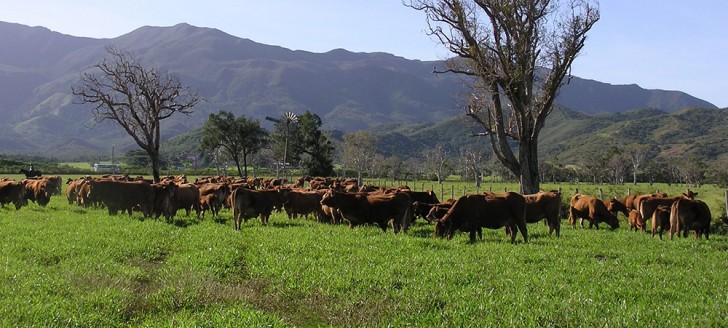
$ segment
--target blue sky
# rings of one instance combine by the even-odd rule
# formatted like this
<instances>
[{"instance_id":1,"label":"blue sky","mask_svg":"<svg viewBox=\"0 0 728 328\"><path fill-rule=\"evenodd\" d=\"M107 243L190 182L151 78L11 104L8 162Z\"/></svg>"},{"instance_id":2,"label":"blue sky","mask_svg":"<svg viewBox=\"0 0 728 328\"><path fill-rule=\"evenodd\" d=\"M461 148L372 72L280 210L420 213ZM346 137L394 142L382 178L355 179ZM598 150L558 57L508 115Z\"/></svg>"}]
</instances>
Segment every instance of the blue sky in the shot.
<instances>
[{"instance_id":1,"label":"blue sky","mask_svg":"<svg viewBox=\"0 0 728 328\"><path fill-rule=\"evenodd\" d=\"M266 44L277 45L291 49L324 52L338 48L359 52L387 52L410 59L433 60L447 57L447 52L423 32L426 26L424 14L403 6L400 0L243 0L233 1L107 0L4 0L0 6L0 21L45 27L65 34L98 38L113 38L143 26L170 26L183 22L202 27L212 27L233 35ZM573 66L572 75L614 84L637 84L644 88L683 91L721 107L728 107L728 84L724 81L728 73L728 21L724 18L728 10L728 1L720 0L601 0L601 19L588 35L587 45Z\"/></svg>"}]
</instances>

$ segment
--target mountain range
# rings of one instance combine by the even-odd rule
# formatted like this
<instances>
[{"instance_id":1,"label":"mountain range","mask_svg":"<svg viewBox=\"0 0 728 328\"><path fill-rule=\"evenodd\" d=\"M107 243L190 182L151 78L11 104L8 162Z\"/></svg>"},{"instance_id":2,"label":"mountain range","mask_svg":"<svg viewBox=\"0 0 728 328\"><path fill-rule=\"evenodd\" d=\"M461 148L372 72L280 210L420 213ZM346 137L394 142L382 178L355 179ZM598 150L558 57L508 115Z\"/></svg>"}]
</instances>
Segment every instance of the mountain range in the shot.
<instances>
[{"instance_id":1,"label":"mountain range","mask_svg":"<svg viewBox=\"0 0 728 328\"><path fill-rule=\"evenodd\" d=\"M97 39L69 36L40 27L0 22L0 125L0 153L11 154L19 153L42 154L62 159L109 152L110 144L120 150L134 148L133 142L121 128L110 123L93 124L90 105L77 104L70 88L79 81L80 74L102 60L106 53L105 47L112 46L132 52L143 64L156 66L178 76L182 83L197 91L205 99L190 116L176 115L162 122L163 138L169 139L201 127L209 114L222 110L260 120L266 126L265 116L277 117L286 112L302 113L308 111L318 114L324 123L322 129L345 132L366 129L385 132L393 124L399 126L433 126L463 114L457 100L465 85L459 76L432 73L434 67L442 67L442 62L411 60L386 53L355 53L342 49L321 53L290 50L282 47L266 45L228 34L216 29L180 24L170 27L143 27L113 39ZM561 90L556 102L573 112L591 115L621 113L642 108L650 108L666 113L673 113L689 107L715 109L713 104L678 91L647 90L635 85L615 85L574 77Z\"/></svg>"}]
</instances>

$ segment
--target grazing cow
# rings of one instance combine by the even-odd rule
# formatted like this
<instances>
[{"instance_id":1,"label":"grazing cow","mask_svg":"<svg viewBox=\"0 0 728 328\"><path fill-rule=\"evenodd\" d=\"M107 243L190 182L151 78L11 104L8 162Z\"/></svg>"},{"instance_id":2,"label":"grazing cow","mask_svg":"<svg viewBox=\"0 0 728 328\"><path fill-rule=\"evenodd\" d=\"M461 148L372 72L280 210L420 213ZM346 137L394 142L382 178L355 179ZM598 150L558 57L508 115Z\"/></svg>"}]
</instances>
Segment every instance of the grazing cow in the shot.
<instances>
[{"instance_id":1,"label":"grazing cow","mask_svg":"<svg viewBox=\"0 0 728 328\"><path fill-rule=\"evenodd\" d=\"M426 217L430 209L430 207L415 206L415 203L426 204L436 204L440 202L435 193L431 190L416 192L418 191L403 190L399 192L405 193L409 196L412 203L412 207L411 211L412 215L411 220L412 222L420 217L426 220Z\"/></svg>"},{"instance_id":2,"label":"grazing cow","mask_svg":"<svg viewBox=\"0 0 728 328\"><path fill-rule=\"evenodd\" d=\"M709 239L710 225L712 216L709 208L704 201L688 199L678 199L672 204L670 216L670 239L672 240L674 233L677 232L679 237L680 232L683 231L683 237L687 237L688 230L694 230L696 239L700 238L704 233L707 241Z\"/></svg>"},{"instance_id":3,"label":"grazing cow","mask_svg":"<svg viewBox=\"0 0 728 328\"><path fill-rule=\"evenodd\" d=\"M679 199L693 199L699 194L688 190L687 192L675 197L643 197L639 198L638 209L641 215L645 220L652 217L654 211L658 206L662 205L666 206L670 206Z\"/></svg>"},{"instance_id":4,"label":"grazing cow","mask_svg":"<svg viewBox=\"0 0 728 328\"><path fill-rule=\"evenodd\" d=\"M544 191L534 194L522 196L526 199L526 223L535 223L545 218L548 228L549 236L555 231L557 237L560 237L561 215L561 192L552 190L548 192Z\"/></svg>"},{"instance_id":5,"label":"grazing cow","mask_svg":"<svg viewBox=\"0 0 728 328\"><path fill-rule=\"evenodd\" d=\"M163 214L166 221L170 221L175 215L176 209L173 203L174 196L177 190L177 186L171 179L166 182L162 182L154 184L151 184L154 192L154 198L152 212L155 218L159 218Z\"/></svg>"},{"instance_id":6,"label":"grazing cow","mask_svg":"<svg viewBox=\"0 0 728 328\"><path fill-rule=\"evenodd\" d=\"M247 222L248 219L260 216L262 224L267 224L272 211L276 208L282 208L284 197L286 192L279 190L251 190L244 188L238 188L232 192L231 203L235 230L240 230L243 220Z\"/></svg>"},{"instance_id":7,"label":"grazing cow","mask_svg":"<svg viewBox=\"0 0 728 328\"><path fill-rule=\"evenodd\" d=\"M14 181L2 181L0 184L0 206L4 206L9 203L14 203L16 211L23 206L27 205L27 201L25 196L26 190L25 186L22 182Z\"/></svg>"},{"instance_id":8,"label":"grazing cow","mask_svg":"<svg viewBox=\"0 0 728 328\"><path fill-rule=\"evenodd\" d=\"M428 205L429 209L425 218L429 222L436 222L446 215L449 210L456 201L451 199L445 202L434 204L421 204L417 206Z\"/></svg>"},{"instance_id":9,"label":"grazing cow","mask_svg":"<svg viewBox=\"0 0 728 328\"><path fill-rule=\"evenodd\" d=\"M184 183L175 185L177 186L173 199L173 206L175 212L180 209L185 209L187 217L193 208L197 216L199 219L201 210L200 191L198 187L193 184ZM215 216L220 208L217 203L215 209L216 207Z\"/></svg>"},{"instance_id":10,"label":"grazing cow","mask_svg":"<svg viewBox=\"0 0 728 328\"><path fill-rule=\"evenodd\" d=\"M609 211L601 200L593 197L581 194L575 194L570 201L570 213L568 221L575 229L576 225L576 219L579 218L581 227L584 227L583 222L586 218L589 222L589 229L593 226L598 230L598 223L603 222L607 223L613 230L619 227L618 218Z\"/></svg>"},{"instance_id":11,"label":"grazing cow","mask_svg":"<svg viewBox=\"0 0 728 328\"><path fill-rule=\"evenodd\" d=\"M671 206L666 206L662 205L657 207L653 214L652 221L652 229L651 234L653 238L654 236L659 227L659 237L662 241L662 235L663 231L670 229L670 220Z\"/></svg>"},{"instance_id":12,"label":"grazing cow","mask_svg":"<svg viewBox=\"0 0 728 328\"><path fill-rule=\"evenodd\" d=\"M628 216L628 221L630 225L630 231L632 230L636 231L639 229L643 234L645 231L646 221L637 210L631 210Z\"/></svg>"},{"instance_id":13,"label":"grazing cow","mask_svg":"<svg viewBox=\"0 0 728 328\"><path fill-rule=\"evenodd\" d=\"M362 193L345 193L332 190L328 190L323 197L320 204L331 207L340 212L344 219L348 221L350 228L363 224L377 224L385 233L389 221L391 220L395 235L402 229L406 232L409 228L411 202L409 196L405 193L382 194Z\"/></svg>"},{"instance_id":14,"label":"grazing cow","mask_svg":"<svg viewBox=\"0 0 728 328\"><path fill-rule=\"evenodd\" d=\"M312 191L292 190L285 193L283 205L284 209L287 214L289 219L294 218L298 218L299 215L306 217L309 215L314 215L319 218L321 218L322 207L320 202L325 192L323 191Z\"/></svg>"},{"instance_id":15,"label":"grazing cow","mask_svg":"<svg viewBox=\"0 0 728 328\"><path fill-rule=\"evenodd\" d=\"M145 217L149 217L152 213L154 198L154 191L151 185L145 181L117 181L94 179L88 182L89 190L88 196L97 200L106 206L110 215L116 215L120 209L122 211L127 211L131 217L132 211L135 207L139 207L143 213Z\"/></svg>"},{"instance_id":16,"label":"grazing cow","mask_svg":"<svg viewBox=\"0 0 728 328\"><path fill-rule=\"evenodd\" d=\"M43 179L24 179L21 181L24 185L26 190L25 195L27 200L35 202L41 206L45 207L50 201L51 194L48 190L47 185L48 181Z\"/></svg>"},{"instance_id":17,"label":"grazing cow","mask_svg":"<svg viewBox=\"0 0 728 328\"><path fill-rule=\"evenodd\" d=\"M476 233L480 233L482 228L497 229L504 227L510 227L511 242L515 244L516 232L520 229L524 242L528 242L528 235L526 223L526 200L522 195L512 192L500 194L488 194L466 195L459 198L442 218L436 222L434 235L451 239L456 230L470 233L470 243L475 242Z\"/></svg>"}]
</instances>

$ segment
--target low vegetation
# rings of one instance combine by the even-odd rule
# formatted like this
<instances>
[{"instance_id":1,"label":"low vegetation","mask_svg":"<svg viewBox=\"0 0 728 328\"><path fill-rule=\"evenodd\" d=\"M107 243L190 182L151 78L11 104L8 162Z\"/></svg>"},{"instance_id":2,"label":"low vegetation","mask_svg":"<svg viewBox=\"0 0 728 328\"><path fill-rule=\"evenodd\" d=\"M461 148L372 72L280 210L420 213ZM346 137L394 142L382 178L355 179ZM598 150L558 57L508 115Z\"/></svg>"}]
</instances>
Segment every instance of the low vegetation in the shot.
<instances>
[{"instance_id":1,"label":"low vegetation","mask_svg":"<svg viewBox=\"0 0 728 328\"><path fill-rule=\"evenodd\" d=\"M370 225L351 229L344 225L321 224L311 220L288 220L283 213L274 214L266 227L256 220L245 222L241 231L233 231L230 211L223 211L219 219L178 216L172 224L144 218L140 214L109 216L105 210L68 205L63 196L54 196L45 209L33 203L17 211L9 205L0 209L0 326L15 326L385 326L721 326L728 315L728 235L712 233L710 240L689 238L662 240L629 230L625 222L617 231L573 229L563 221L561 238L549 237L544 224L529 224L530 243L511 244L502 230L485 230L483 240L470 245L467 234L458 234L450 241L432 238L433 227L419 220L408 233L395 235ZM715 223L719 221L723 191L705 185L695 191L711 206ZM623 192L601 186L580 185L578 191L598 196L600 187L604 196ZM659 188L673 195L685 187L639 185L637 193ZM577 186L561 186L566 199ZM492 190L512 189L516 186L493 184Z\"/></svg>"}]
</instances>

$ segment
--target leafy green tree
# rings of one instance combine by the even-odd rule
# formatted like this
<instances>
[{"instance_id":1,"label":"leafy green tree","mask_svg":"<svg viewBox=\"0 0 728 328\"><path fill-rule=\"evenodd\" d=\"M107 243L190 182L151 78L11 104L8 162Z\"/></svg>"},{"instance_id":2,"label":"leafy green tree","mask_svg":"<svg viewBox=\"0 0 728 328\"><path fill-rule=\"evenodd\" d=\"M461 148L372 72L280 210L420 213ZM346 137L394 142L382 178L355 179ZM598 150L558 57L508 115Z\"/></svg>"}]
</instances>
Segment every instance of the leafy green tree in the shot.
<instances>
[{"instance_id":1,"label":"leafy green tree","mask_svg":"<svg viewBox=\"0 0 728 328\"><path fill-rule=\"evenodd\" d=\"M214 150L220 148L235 162L239 176L243 177L247 177L247 165L249 156L256 153L268 143L268 133L260 125L259 121L255 120L251 120L243 116L236 118L232 113L225 111L221 111L216 114L210 114L206 122L203 127L203 134L200 143L201 149Z\"/></svg>"},{"instance_id":2,"label":"leafy green tree","mask_svg":"<svg viewBox=\"0 0 728 328\"><path fill-rule=\"evenodd\" d=\"M334 148L331 142L328 138L320 129L322 122L321 118L316 114L308 111L297 118L297 122L290 124L288 132L288 142L289 152L288 157L290 161L300 163L307 175L316 176L329 176L333 174L333 154ZM285 143L286 126L282 122L276 124L276 131L273 138L277 141L276 153L280 155L284 151Z\"/></svg>"}]
</instances>

